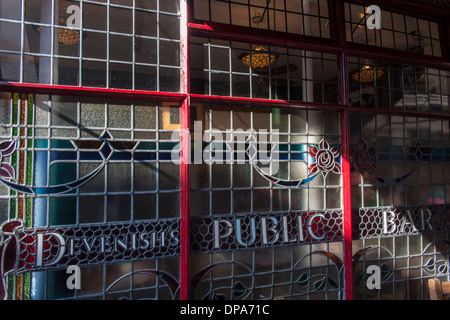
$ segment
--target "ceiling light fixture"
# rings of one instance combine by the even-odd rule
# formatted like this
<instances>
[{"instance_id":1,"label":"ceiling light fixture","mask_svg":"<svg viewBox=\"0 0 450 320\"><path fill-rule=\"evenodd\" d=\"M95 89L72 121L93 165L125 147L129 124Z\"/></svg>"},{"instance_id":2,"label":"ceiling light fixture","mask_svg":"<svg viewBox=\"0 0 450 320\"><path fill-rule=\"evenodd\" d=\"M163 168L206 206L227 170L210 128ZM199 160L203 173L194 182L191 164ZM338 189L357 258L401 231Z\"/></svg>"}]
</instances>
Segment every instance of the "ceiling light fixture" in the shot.
<instances>
[{"instance_id":1,"label":"ceiling light fixture","mask_svg":"<svg viewBox=\"0 0 450 320\"><path fill-rule=\"evenodd\" d=\"M75 44L79 42L80 38L80 34L79 31L70 29L58 29L58 41L62 44L66 46L70 46Z\"/></svg>"},{"instance_id":2,"label":"ceiling light fixture","mask_svg":"<svg viewBox=\"0 0 450 320\"><path fill-rule=\"evenodd\" d=\"M276 61L277 55L272 54L267 51L264 47L260 45L253 46L252 52L243 53L238 57L243 64L257 70L263 70L267 68L272 63Z\"/></svg>"},{"instance_id":3,"label":"ceiling light fixture","mask_svg":"<svg viewBox=\"0 0 450 320\"><path fill-rule=\"evenodd\" d=\"M58 42L64 45L65 46L71 46L78 43L80 40L80 31L74 29L68 28L58 28ZM39 26L33 26L33 27L36 31L40 33L41 31L41 27ZM65 19L60 17L59 22L62 24L64 24ZM83 32L83 39L87 37L87 32Z\"/></svg>"},{"instance_id":4,"label":"ceiling light fixture","mask_svg":"<svg viewBox=\"0 0 450 320\"><path fill-rule=\"evenodd\" d=\"M359 71L352 75L352 78L357 81L362 83L366 83L373 82L375 78L377 79L381 78L384 74L384 71L380 70L376 70L370 65L364 65Z\"/></svg>"}]
</instances>

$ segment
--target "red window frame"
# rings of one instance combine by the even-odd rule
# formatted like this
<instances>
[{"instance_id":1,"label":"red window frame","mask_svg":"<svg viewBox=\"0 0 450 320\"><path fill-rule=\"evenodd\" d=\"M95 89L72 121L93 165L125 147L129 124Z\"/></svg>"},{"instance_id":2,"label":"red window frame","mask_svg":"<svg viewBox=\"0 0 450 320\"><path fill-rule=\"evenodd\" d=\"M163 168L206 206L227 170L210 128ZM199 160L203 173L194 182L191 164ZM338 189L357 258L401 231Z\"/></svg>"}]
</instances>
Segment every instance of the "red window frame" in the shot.
<instances>
[{"instance_id":1,"label":"red window frame","mask_svg":"<svg viewBox=\"0 0 450 320\"><path fill-rule=\"evenodd\" d=\"M151 99L157 101L176 101L181 103L181 201L180 205L181 211L180 222L181 226L180 279L180 300L189 300L190 279L189 270L190 249L189 236L189 195L190 191L189 178L190 134L190 104L196 102L225 103L255 105L268 105L278 107L296 107L312 109L334 110L341 113L342 147L342 159L344 240L345 284L345 298L349 300L353 299L352 248L352 215L350 169L350 113L363 111L384 114L450 119L450 114L438 114L401 110L380 109L350 106L348 96L347 57L353 55L374 59L382 59L436 68L450 72L450 9L432 7L405 0L392 1L386 0L350 0L352 2L364 5L376 5L391 10L439 20L442 52L442 58L425 56L411 53L350 43L346 42L344 0L328 0L331 29L331 39L320 39L307 36L301 36L273 31L261 31L253 29L210 22L196 21L193 16L194 0L180 0L181 28L180 47L181 75L180 93L175 93L69 86L0 82L0 91L79 96L133 99ZM340 104L323 104L292 101L278 101L263 99L215 96L189 93L189 36L201 36L295 48L323 51L338 54L340 93Z\"/></svg>"}]
</instances>

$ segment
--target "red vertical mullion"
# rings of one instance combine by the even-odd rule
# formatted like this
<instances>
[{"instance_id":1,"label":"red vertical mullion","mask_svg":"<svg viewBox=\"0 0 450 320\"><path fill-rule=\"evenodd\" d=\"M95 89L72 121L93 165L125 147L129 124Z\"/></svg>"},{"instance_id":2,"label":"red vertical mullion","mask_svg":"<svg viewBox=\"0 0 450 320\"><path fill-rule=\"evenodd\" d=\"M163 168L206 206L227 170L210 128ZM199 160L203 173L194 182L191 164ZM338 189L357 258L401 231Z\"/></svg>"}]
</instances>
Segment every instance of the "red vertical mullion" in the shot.
<instances>
[{"instance_id":1,"label":"red vertical mullion","mask_svg":"<svg viewBox=\"0 0 450 320\"><path fill-rule=\"evenodd\" d=\"M346 46L345 11L345 4L343 0L337 0L335 8L337 36L339 44L343 50L339 55L339 69L340 73L339 77L340 87L340 104L347 107L341 112L342 150L342 192L343 222L344 244L344 267L345 300L353 300L353 283L352 240L352 215L351 192L350 153L350 117L348 91L349 86L348 81L347 55Z\"/></svg>"},{"instance_id":2,"label":"red vertical mullion","mask_svg":"<svg viewBox=\"0 0 450 320\"><path fill-rule=\"evenodd\" d=\"M181 185L180 208L181 213L180 220L180 300L189 300L189 268L190 244L189 209L189 190L190 186L189 181L189 164L190 144L189 121L189 103L187 98L181 106L180 119L181 117L181 131L180 135L181 147L180 179Z\"/></svg>"},{"instance_id":3,"label":"red vertical mullion","mask_svg":"<svg viewBox=\"0 0 450 320\"><path fill-rule=\"evenodd\" d=\"M343 193L343 221L344 243L344 258L345 272L344 276L345 286L345 300L353 300L353 282L352 239L352 217L351 194L351 189L350 160L349 162L350 154L350 132L349 128L350 124L349 117L350 119L349 110L345 109L342 113L341 128L342 126L342 165Z\"/></svg>"},{"instance_id":4,"label":"red vertical mullion","mask_svg":"<svg viewBox=\"0 0 450 320\"><path fill-rule=\"evenodd\" d=\"M181 0L180 5L180 65L181 69L180 76L180 88L182 93L187 94L181 106L180 115L180 143L181 147L180 160L180 181L181 185L180 204L180 292L180 300L189 300L190 283L189 279L190 243L190 232L189 221L190 217L189 210L189 200L190 186L189 179L190 147L190 132L189 127L190 123L189 82L188 33L188 0Z\"/></svg>"},{"instance_id":5,"label":"red vertical mullion","mask_svg":"<svg viewBox=\"0 0 450 320\"><path fill-rule=\"evenodd\" d=\"M348 107L341 112L342 148L342 178L343 184L342 188L343 196L343 222L344 244L345 286L345 296L346 300L353 300L353 286L352 237L352 214L351 191L351 180L350 157L350 111ZM341 79L347 75L347 57L345 53L342 53L340 58L341 82L341 99L347 103L348 99L347 88L348 90L347 79Z\"/></svg>"}]
</instances>

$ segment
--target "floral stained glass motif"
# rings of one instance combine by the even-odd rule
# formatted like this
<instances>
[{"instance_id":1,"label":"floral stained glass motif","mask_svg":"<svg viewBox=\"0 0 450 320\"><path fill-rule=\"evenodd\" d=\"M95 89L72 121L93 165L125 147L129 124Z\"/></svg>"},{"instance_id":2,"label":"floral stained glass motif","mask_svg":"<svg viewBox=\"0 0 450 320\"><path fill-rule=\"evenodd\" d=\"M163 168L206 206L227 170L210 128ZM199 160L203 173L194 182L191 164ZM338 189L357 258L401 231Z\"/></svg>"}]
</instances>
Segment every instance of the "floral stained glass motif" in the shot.
<instances>
[{"instance_id":1,"label":"floral stained glass motif","mask_svg":"<svg viewBox=\"0 0 450 320\"><path fill-rule=\"evenodd\" d=\"M10 179L14 177L15 175L15 171L13 167L9 164L3 162L4 158L9 156L13 154L13 153L16 149L16 142L14 141L6 141L0 143L0 177L4 179Z\"/></svg>"},{"instance_id":2,"label":"floral stained glass motif","mask_svg":"<svg viewBox=\"0 0 450 320\"><path fill-rule=\"evenodd\" d=\"M321 173L325 176L331 172L337 174L341 174L340 155L340 147L338 146L331 147L325 139L322 139L318 146L314 145L309 148L312 163L309 168L308 177L300 180L287 180L268 175L264 170L255 165L253 166L259 174L260 174L266 179L278 186L286 188L299 188L307 185L310 183Z\"/></svg>"},{"instance_id":3,"label":"floral stained glass motif","mask_svg":"<svg viewBox=\"0 0 450 320\"><path fill-rule=\"evenodd\" d=\"M416 169L416 166L405 175L400 177L389 179L383 178L377 175L376 153L375 148L370 146L362 139L357 145L352 145L350 148L350 164L352 172L357 171L362 175L366 173L375 178L379 182L383 184L396 184L401 182L407 179ZM417 144L416 151L413 156L415 160L419 161L421 157L421 149L420 144Z\"/></svg>"},{"instance_id":4,"label":"floral stained glass motif","mask_svg":"<svg viewBox=\"0 0 450 320\"><path fill-rule=\"evenodd\" d=\"M359 144L351 146L350 151L350 163L352 172L356 170L362 174L367 171L373 175L376 171L376 166L372 158L375 156L375 148L369 148L367 144L363 139Z\"/></svg>"},{"instance_id":5,"label":"floral stained glass motif","mask_svg":"<svg viewBox=\"0 0 450 320\"><path fill-rule=\"evenodd\" d=\"M326 175L330 172L341 174L341 166L337 161L340 155L339 147L330 147L328 143L324 140L322 140L319 145L318 148L314 146L310 148L310 153L312 157L316 159L316 163L312 164L310 168L310 174L313 174L321 172Z\"/></svg>"}]
</instances>

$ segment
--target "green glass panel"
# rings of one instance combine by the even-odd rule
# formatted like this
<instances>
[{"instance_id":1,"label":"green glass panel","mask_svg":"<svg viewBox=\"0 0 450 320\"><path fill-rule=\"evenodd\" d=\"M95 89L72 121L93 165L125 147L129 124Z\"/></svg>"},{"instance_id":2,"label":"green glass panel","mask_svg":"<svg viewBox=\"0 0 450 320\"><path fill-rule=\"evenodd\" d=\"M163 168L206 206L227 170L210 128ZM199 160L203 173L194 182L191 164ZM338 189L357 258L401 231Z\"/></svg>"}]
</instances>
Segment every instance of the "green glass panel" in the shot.
<instances>
[{"instance_id":1,"label":"green glass panel","mask_svg":"<svg viewBox=\"0 0 450 320\"><path fill-rule=\"evenodd\" d=\"M75 197L54 197L49 199L50 221L51 225L68 225L76 223L76 206L77 202Z\"/></svg>"}]
</instances>

